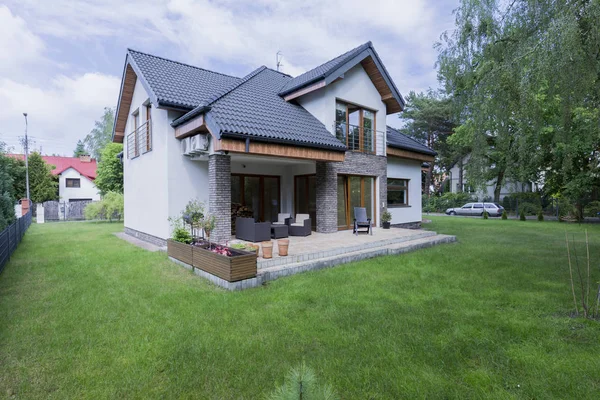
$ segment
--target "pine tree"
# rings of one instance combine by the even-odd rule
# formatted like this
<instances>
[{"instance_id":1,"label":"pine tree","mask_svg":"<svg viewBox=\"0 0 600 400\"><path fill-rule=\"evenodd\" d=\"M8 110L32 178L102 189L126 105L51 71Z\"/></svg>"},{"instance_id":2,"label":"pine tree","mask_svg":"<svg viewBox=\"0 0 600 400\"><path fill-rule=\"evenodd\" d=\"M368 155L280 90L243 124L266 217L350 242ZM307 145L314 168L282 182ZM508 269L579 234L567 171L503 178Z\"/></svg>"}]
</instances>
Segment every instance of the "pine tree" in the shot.
<instances>
[{"instance_id":1,"label":"pine tree","mask_svg":"<svg viewBox=\"0 0 600 400\"><path fill-rule=\"evenodd\" d=\"M53 176L51 172L55 167L49 165L44 161L39 153L31 153L28 160L29 168L30 196L32 203L41 203L46 201L55 200L58 198L58 182L57 178Z\"/></svg>"},{"instance_id":2,"label":"pine tree","mask_svg":"<svg viewBox=\"0 0 600 400\"><path fill-rule=\"evenodd\" d=\"M74 151L73 157L79 157L87 154L84 144L82 140L79 140Z\"/></svg>"}]
</instances>

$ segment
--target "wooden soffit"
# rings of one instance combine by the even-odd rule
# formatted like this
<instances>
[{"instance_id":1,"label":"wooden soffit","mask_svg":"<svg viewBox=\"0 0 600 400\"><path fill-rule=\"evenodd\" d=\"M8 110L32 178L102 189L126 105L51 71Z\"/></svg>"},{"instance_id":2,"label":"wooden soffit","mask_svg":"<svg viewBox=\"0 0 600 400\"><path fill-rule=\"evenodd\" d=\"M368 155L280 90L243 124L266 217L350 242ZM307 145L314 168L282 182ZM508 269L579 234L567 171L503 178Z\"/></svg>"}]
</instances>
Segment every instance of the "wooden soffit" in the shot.
<instances>
[{"instance_id":1,"label":"wooden soffit","mask_svg":"<svg viewBox=\"0 0 600 400\"><path fill-rule=\"evenodd\" d=\"M194 118L190 120L175 128L175 137L178 139L182 139L189 136L193 135L197 133L204 133L208 132L205 122L204 115L201 114Z\"/></svg>"},{"instance_id":2,"label":"wooden soffit","mask_svg":"<svg viewBox=\"0 0 600 400\"><path fill-rule=\"evenodd\" d=\"M227 139L222 139L215 142L215 151L227 151L236 153L240 153L271 156L322 161L343 162L345 158L345 152L340 152L320 149L301 147L290 145L272 143L256 142L250 141L248 152L246 152L246 142L243 140Z\"/></svg>"},{"instance_id":3,"label":"wooden soffit","mask_svg":"<svg viewBox=\"0 0 600 400\"><path fill-rule=\"evenodd\" d=\"M434 156L415 152L412 151L399 149L387 146L387 156L393 156L401 158L416 160L424 162L430 162L434 161Z\"/></svg>"},{"instance_id":4,"label":"wooden soffit","mask_svg":"<svg viewBox=\"0 0 600 400\"><path fill-rule=\"evenodd\" d=\"M397 113L402 111L402 107L394 96L391 89L371 56L362 59L361 64L363 68L380 94L381 96L381 100L386 104L387 114Z\"/></svg>"},{"instance_id":5,"label":"wooden soffit","mask_svg":"<svg viewBox=\"0 0 600 400\"><path fill-rule=\"evenodd\" d=\"M125 134L126 125L137 79L137 76L130 64L127 64L124 75L122 85L116 119L114 136L113 139L114 142L123 143L123 141Z\"/></svg>"}]
</instances>

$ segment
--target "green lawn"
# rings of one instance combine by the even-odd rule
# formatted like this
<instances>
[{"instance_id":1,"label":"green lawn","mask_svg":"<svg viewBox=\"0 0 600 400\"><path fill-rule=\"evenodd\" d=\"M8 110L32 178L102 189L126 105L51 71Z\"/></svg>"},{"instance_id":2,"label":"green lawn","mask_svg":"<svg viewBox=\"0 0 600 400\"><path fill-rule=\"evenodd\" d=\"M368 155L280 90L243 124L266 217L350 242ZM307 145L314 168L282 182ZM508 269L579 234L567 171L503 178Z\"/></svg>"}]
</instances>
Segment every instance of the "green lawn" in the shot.
<instances>
[{"instance_id":1,"label":"green lawn","mask_svg":"<svg viewBox=\"0 0 600 400\"><path fill-rule=\"evenodd\" d=\"M260 399L282 381L286 372L304 359L324 381L333 385L343 399L452 398L598 398L600 387L600 323L567 317L572 307L564 240L564 229L582 235L585 226L590 231L595 278L599 278L600 226L438 217L426 228L459 236L459 242L394 257L386 257L277 280L262 288L233 293L217 288L167 260L166 254L149 253L116 238L112 233L123 229L120 224L60 223L32 226L0 279L0 396L20 398L165 398Z\"/></svg>"}]
</instances>

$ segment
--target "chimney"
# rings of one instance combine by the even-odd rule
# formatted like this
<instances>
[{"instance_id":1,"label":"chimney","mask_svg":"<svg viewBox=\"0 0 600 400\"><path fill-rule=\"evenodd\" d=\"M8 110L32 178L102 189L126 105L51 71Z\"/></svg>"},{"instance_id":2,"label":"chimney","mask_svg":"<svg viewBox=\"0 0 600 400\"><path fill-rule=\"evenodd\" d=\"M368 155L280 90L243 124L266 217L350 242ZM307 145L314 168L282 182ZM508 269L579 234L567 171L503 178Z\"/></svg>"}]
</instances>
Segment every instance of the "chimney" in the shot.
<instances>
[{"instance_id":1,"label":"chimney","mask_svg":"<svg viewBox=\"0 0 600 400\"><path fill-rule=\"evenodd\" d=\"M91 156L89 155L80 155L79 158L81 162L91 162Z\"/></svg>"}]
</instances>

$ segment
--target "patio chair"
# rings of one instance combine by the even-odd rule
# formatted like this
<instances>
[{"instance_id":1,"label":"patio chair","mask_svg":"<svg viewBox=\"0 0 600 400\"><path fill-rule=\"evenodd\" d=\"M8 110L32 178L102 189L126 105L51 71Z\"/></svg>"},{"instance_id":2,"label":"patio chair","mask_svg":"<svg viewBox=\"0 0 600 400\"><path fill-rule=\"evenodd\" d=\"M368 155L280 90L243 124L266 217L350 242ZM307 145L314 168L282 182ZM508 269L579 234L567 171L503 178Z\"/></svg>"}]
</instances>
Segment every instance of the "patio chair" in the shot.
<instances>
[{"instance_id":1,"label":"patio chair","mask_svg":"<svg viewBox=\"0 0 600 400\"><path fill-rule=\"evenodd\" d=\"M372 235L372 228L371 219L367 217L366 208L360 207L354 207L354 226L353 233L358 235L360 228L366 228L366 231L361 231L363 232Z\"/></svg>"},{"instance_id":2,"label":"patio chair","mask_svg":"<svg viewBox=\"0 0 600 400\"><path fill-rule=\"evenodd\" d=\"M311 220L309 214L297 214L295 218L290 218L288 223L289 229L289 236L307 236L311 235Z\"/></svg>"},{"instance_id":3,"label":"patio chair","mask_svg":"<svg viewBox=\"0 0 600 400\"><path fill-rule=\"evenodd\" d=\"M274 225L287 225L289 220L291 216L289 213L279 213L278 216L278 220L271 223Z\"/></svg>"},{"instance_id":4,"label":"patio chair","mask_svg":"<svg viewBox=\"0 0 600 400\"><path fill-rule=\"evenodd\" d=\"M236 238L254 243L264 241L269 241L271 238L271 222L256 223L253 218L236 217Z\"/></svg>"}]
</instances>

